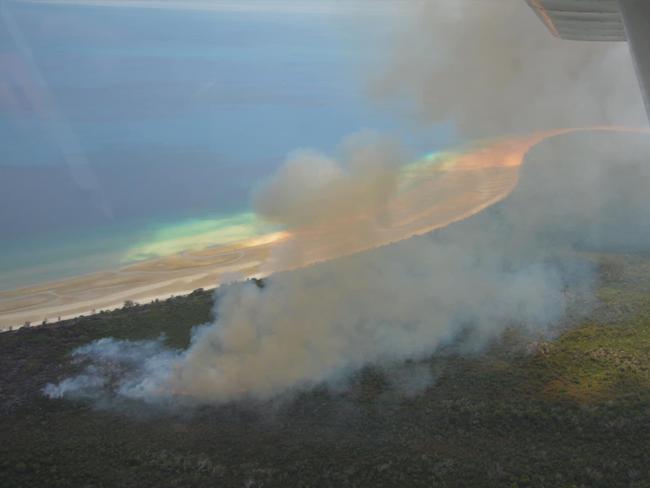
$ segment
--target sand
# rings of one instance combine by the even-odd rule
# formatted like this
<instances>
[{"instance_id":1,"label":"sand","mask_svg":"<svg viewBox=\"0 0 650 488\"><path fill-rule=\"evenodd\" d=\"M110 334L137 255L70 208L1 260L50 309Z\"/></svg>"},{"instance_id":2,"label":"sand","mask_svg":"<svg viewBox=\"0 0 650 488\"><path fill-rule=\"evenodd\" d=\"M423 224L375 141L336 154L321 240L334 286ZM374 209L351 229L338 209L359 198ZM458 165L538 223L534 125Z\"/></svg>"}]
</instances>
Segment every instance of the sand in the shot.
<instances>
[{"instance_id":1,"label":"sand","mask_svg":"<svg viewBox=\"0 0 650 488\"><path fill-rule=\"evenodd\" d=\"M269 275L274 272L298 268L388 244L427 233L472 216L506 197L516 187L520 167L526 154L532 147L548 137L574 131L564 130L496 141L478 145L459 153L438 155L435 159L411 165L404 174L397 194L387 205L388 217L380 223L365 215L351 215L349 222L343 224L343 229L315 228L272 233L231 243L190 250L168 256L138 262L113 271L107 271L0 292L0 331L28 324L35 325L121 307L127 300L142 303L188 293L198 288L211 289L222 283Z\"/></svg>"}]
</instances>

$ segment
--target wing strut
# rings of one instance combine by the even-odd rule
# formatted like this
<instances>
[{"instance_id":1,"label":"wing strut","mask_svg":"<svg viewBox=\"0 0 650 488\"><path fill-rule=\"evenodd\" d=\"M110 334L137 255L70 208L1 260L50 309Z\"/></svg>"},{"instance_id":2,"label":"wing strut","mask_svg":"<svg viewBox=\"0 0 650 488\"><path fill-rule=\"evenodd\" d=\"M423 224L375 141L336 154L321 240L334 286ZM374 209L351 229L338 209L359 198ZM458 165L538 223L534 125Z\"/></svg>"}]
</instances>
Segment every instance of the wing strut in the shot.
<instances>
[{"instance_id":1,"label":"wing strut","mask_svg":"<svg viewBox=\"0 0 650 488\"><path fill-rule=\"evenodd\" d=\"M630 49L633 58L636 71L642 91L649 119L650 119L650 1L646 0L619 0L621 10Z\"/></svg>"}]
</instances>

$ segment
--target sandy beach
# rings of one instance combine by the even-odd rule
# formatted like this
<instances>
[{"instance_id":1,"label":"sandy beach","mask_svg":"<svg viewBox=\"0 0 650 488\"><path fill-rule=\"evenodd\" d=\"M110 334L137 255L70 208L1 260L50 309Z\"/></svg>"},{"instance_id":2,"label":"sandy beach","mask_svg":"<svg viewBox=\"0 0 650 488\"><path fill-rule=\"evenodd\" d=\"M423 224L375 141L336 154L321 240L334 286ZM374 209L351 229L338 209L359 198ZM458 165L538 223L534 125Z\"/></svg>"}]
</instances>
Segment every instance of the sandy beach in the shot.
<instances>
[{"instance_id":1,"label":"sandy beach","mask_svg":"<svg viewBox=\"0 0 650 488\"><path fill-rule=\"evenodd\" d=\"M563 132L555 132L495 141L478 145L459 153L442 154L411 165L403 172L399 191L386 206L386 218L379 222L371 216L351 215L349 222L343 223L343 229L326 228L290 230L272 233L231 243L212 246L139 262L111 271L106 271L0 292L0 331L28 324L34 325L121 307L126 300L142 303L188 293L198 288L211 289L222 283L269 275L274 272L297 268L396 242L417 235L422 235L473 215L505 198L517 184L519 169L527 152L545 138Z\"/></svg>"}]
</instances>

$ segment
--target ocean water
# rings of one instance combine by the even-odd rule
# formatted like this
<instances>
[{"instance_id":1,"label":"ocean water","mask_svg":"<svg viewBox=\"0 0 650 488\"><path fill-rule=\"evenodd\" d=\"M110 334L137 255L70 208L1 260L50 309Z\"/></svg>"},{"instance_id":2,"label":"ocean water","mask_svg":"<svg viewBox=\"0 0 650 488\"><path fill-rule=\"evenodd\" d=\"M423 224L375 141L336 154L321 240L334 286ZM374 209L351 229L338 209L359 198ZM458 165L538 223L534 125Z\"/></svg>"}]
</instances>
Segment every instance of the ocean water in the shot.
<instances>
[{"instance_id":1,"label":"ocean water","mask_svg":"<svg viewBox=\"0 0 650 488\"><path fill-rule=\"evenodd\" d=\"M249 206L250 192L282 163L287 154L298 148L309 147L329 153L349 134L365 129L400 135L416 154L444 144L452 137L448 126L416 127L401 115L384 109L367 95L369 79L380 69L395 18L388 11L322 12L299 9L295 12L174 10L8 2L4 7L0 35L0 181L0 290L122 266L133 262L255 235L260 229Z\"/></svg>"}]
</instances>

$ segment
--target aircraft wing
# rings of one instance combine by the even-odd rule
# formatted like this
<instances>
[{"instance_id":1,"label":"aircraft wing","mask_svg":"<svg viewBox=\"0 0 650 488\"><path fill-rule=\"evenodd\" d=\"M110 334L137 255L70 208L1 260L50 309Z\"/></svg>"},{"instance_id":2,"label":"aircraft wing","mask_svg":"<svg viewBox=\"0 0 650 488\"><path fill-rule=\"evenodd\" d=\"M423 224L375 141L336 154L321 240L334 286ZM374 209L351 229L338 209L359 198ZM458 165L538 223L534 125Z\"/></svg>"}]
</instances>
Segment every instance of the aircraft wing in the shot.
<instances>
[{"instance_id":1,"label":"aircraft wing","mask_svg":"<svg viewBox=\"0 0 650 488\"><path fill-rule=\"evenodd\" d=\"M561 39L577 41L628 41L641 87L643 92L647 112L650 119L650 0L526 0L552 34Z\"/></svg>"}]
</instances>

